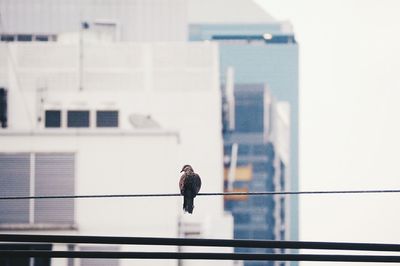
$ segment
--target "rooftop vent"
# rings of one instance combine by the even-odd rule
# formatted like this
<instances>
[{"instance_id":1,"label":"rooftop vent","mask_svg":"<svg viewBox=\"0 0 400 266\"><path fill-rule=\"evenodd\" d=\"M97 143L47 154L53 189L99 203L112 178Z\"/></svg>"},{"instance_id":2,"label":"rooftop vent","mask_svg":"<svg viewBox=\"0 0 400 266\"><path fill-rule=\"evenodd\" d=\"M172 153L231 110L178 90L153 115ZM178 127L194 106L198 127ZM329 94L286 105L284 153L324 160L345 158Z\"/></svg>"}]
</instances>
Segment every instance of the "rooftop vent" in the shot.
<instances>
[{"instance_id":1,"label":"rooftop vent","mask_svg":"<svg viewBox=\"0 0 400 266\"><path fill-rule=\"evenodd\" d=\"M143 129L151 129L160 128L160 124L151 117L151 115L137 114L132 114L129 116L129 120L131 124L132 124L134 128Z\"/></svg>"}]
</instances>

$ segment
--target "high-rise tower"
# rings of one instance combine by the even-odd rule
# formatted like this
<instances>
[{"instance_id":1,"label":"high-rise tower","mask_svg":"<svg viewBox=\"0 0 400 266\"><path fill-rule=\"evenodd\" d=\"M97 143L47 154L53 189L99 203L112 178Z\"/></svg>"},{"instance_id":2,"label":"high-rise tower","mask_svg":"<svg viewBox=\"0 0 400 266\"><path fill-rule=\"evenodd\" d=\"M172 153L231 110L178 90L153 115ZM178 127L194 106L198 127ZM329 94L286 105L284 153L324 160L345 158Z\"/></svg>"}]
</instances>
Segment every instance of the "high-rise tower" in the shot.
<instances>
[{"instance_id":1,"label":"high-rise tower","mask_svg":"<svg viewBox=\"0 0 400 266\"><path fill-rule=\"evenodd\" d=\"M227 178L226 189L246 189L250 191L273 190L298 190L298 182L298 46L290 23L277 21L254 3L246 0L219 1L206 1L190 0L189 5L189 37L191 41L210 41L219 43L221 84L225 95L225 106L224 141ZM298 239L298 201L296 197L258 199L254 198L230 200L226 201L226 209L231 210L235 218L235 238ZM266 95L275 100L277 104L268 104ZM286 220L282 226L280 219Z\"/></svg>"}]
</instances>

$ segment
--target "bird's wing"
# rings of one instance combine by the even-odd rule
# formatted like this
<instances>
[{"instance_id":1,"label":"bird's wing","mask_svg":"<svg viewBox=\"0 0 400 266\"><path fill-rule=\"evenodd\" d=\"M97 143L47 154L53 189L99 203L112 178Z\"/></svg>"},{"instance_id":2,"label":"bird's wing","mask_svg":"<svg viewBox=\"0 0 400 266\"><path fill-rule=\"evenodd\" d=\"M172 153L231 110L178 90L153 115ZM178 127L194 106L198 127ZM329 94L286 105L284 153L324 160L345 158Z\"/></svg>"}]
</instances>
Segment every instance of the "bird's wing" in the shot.
<instances>
[{"instance_id":1,"label":"bird's wing","mask_svg":"<svg viewBox=\"0 0 400 266\"><path fill-rule=\"evenodd\" d=\"M181 177L179 183L179 188L182 195L183 195L184 188L186 176L185 172Z\"/></svg>"},{"instance_id":2,"label":"bird's wing","mask_svg":"<svg viewBox=\"0 0 400 266\"><path fill-rule=\"evenodd\" d=\"M196 190L196 194L200 191L201 185L201 179L199 175L198 174L194 174L194 182Z\"/></svg>"}]
</instances>

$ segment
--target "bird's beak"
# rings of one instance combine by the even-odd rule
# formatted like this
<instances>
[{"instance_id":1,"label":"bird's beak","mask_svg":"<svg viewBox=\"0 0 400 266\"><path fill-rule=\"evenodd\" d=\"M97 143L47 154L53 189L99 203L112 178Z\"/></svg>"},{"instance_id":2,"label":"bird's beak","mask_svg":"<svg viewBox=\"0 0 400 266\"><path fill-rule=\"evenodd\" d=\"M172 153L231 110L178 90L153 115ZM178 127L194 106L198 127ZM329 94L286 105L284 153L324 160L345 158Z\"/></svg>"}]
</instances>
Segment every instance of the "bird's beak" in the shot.
<instances>
[{"instance_id":1,"label":"bird's beak","mask_svg":"<svg viewBox=\"0 0 400 266\"><path fill-rule=\"evenodd\" d=\"M181 174L184 170L183 169L180 171Z\"/></svg>"}]
</instances>

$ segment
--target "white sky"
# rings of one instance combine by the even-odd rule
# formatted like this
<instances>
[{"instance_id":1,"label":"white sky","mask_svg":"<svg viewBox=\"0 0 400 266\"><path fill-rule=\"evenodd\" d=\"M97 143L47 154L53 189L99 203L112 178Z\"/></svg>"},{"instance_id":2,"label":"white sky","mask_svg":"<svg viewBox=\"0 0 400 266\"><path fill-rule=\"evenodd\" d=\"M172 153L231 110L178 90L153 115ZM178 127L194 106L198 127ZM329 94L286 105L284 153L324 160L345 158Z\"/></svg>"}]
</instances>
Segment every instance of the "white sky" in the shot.
<instances>
[{"instance_id":1,"label":"white sky","mask_svg":"<svg viewBox=\"0 0 400 266\"><path fill-rule=\"evenodd\" d=\"M300 190L368 189L400 189L400 103L400 0L255 0L273 16L279 20L290 20L293 24L300 47ZM400 243L400 195L384 195L354 195L300 196L300 240L384 242ZM304 265L334 265L331 263L302 263ZM364 265L346 263L345 265Z\"/></svg>"}]
</instances>

